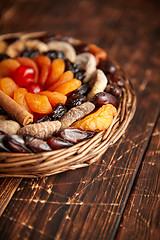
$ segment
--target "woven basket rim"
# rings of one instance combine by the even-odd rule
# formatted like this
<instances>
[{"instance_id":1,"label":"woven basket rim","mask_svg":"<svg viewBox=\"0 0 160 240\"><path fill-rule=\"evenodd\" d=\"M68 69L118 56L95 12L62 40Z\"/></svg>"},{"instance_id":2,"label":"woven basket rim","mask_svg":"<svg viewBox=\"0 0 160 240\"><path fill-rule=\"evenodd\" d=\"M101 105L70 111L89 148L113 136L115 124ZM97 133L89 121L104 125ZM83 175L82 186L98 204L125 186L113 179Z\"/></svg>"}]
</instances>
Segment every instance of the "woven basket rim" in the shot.
<instances>
[{"instance_id":1,"label":"woven basket rim","mask_svg":"<svg viewBox=\"0 0 160 240\"><path fill-rule=\"evenodd\" d=\"M116 65L117 71L123 78L124 87L123 88L123 96L120 101L117 115L115 116L112 124L109 129L98 132L95 136L90 139L81 142L76 144L71 147L47 152L35 153L18 153L0 152L0 177L40 177L47 176L74 169L88 166L96 161L105 153L109 146L115 143L124 133L128 125L132 119L134 115L136 108L136 95L132 85L126 73L113 57L109 56L109 57L113 62ZM24 32L4 34L0 36L0 40L12 37L19 37L31 34L43 36L48 31L43 31L39 32Z\"/></svg>"}]
</instances>

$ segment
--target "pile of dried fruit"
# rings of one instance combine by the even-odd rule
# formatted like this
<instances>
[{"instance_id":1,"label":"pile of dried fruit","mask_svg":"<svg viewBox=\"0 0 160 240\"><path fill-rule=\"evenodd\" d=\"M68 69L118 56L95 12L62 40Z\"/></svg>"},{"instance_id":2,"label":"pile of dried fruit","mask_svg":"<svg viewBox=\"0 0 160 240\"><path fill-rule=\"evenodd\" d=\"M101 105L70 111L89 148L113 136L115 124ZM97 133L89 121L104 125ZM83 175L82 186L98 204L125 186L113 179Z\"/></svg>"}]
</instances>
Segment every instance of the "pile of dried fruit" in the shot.
<instances>
[{"instance_id":1,"label":"pile of dried fruit","mask_svg":"<svg viewBox=\"0 0 160 240\"><path fill-rule=\"evenodd\" d=\"M110 126L117 111L118 104L122 94L123 81L117 73L116 66L109 60L106 52L99 47L93 44L85 44L71 38L60 38L56 36L49 36L47 34L38 38L31 38L27 35L20 38L9 38L5 40L0 40L0 151L15 152L40 152L69 147L76 143L92 137L99 131L106 129Z\"/></svg>"}]
</instances>

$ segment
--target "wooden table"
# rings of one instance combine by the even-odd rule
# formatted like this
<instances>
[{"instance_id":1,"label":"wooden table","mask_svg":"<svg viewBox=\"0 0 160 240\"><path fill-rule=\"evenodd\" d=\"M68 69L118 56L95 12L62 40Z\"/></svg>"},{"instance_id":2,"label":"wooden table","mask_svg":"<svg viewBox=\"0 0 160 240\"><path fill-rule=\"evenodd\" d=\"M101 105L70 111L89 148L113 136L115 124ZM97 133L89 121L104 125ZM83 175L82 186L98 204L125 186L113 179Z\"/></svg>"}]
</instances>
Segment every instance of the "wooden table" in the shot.
<instances>
[{"instance_id":1,"label":"wooden table","mask_svg":"<svg viewBox=\"0 0 160 240\"><path fill-rule=\"evenodd\" d=\"M66 1L38 0L27 1L15 0L0 0L0 34L23 31L40 31L45 30L79 38L86 42L96 43L108 51L126 70L136 91L138 103L135 116L122 138L104 154L102 158L89 167L59 174L54 176L36 179L30 179L12 178L0 179L0 239L4 240L31 239L39 240L58 239L143 239L160 239L160 121L159 117L160 81L160 2L155 0L136 0L132 1L122 0L100 0L70 0Z\"/></svg>"}]
</instances>

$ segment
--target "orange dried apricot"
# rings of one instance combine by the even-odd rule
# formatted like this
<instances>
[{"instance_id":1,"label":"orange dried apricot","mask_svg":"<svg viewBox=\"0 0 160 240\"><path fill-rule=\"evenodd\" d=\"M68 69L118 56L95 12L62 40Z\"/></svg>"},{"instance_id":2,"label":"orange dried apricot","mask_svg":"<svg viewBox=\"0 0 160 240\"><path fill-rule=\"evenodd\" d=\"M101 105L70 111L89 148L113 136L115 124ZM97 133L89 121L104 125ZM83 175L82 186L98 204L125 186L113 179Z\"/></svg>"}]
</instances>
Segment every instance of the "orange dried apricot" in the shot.
<instances>
[{"instance_id":1,"label":"orange dried apricot","mask_svg":"<svg viewBox=\"0 0 160 240\"><path fill-rule=\"evenodd\" d=\"M79 129L86 130L92 130L94 131L99 130L103 130L108 128L111 124L113 120L113 117L116 115L117 111L115 107L111 104L106 104L101 107L95 112L76 122L72 124L72 127L81 128Z\"/></svg>"},{"instance_id":2,"label":"orange dried apricot","mask_svg":"<svg viewBox=\"0 0 160 240\"><path fill-rule=\"evenodd\" d=\"M56 59L52 61L51 66L51 67L48 79L47 80L45 86L46 89L52 85L60 78L63 73L65 69L65 63L63 59Z\"/></svg>"},{"instance_id":3,"label":"orange dried apricot","mask_svg":"<svg viewBox=\"0 0 160 240\"><path fill-rule=\"evenodd\" d=\"M38 81L39 76L39 72L37 64L31 59L26 57L19 57L15 59L22 65L25 65L31 67L35 70L35 74L34 83L37 83Z\"/></svg>"},{"instance_id":4,"label":"orange dried apricot","mask_svg":"<svg viewBox=\"0 0 160 240\"><path fill-rule=\"evenodd\" d=\"M59 80L56 82L50 87L49 88L48 90L50 91L54 91L57 87L63 83L64 83L73 79L74 75L72 71L68 70L69 71L64 72L61 76Z\"/></svg>"},{"instance_id":5,"label":"orange dried apricot","mask_svg":"<svg viewBox=\"0 0 160 240\"><path fill-rule=\"evenodd\" d=\"M15 71L20 65L20 63L14 59L6 59L0 62L0 77L11 77L12 79L13 75L13 74Z\"/></svg>"},{"instance_id":6,"label":"orange dried apricot","mask_svg":"<svg viewBox=\"0 0 160 240\"><path fill-rule=\"evenodd\" d=\"M14 80L8 77L4 78L1 78L0 81L0 89L5 93L12 98L13 98L13 97L15 90L19 88L18 86L14 81Z\"/></svg>"},{"instance_id":7,"label":"orange dried apricot","mask_svg":"<svg viewBox=\"0 0 160 240\"><path fill-rule=\"evenodd\" d=\"M93 54L95 56L97 64L97 66L100 60L105 60L107 58L107 54L106 51L94 44L90 44L88 45L89 49L89 52Z\"/></svg>"},{"instance_id":8,"label":"orange dried apricot","mask_svg":"<svg viewBox=\"0 0 160 240\"><path fill-rule=\"evenodd\" d=\"M27 92L26 97L27 103L29 107L32 111L37 113L48 114L52 112L52 107L47 97L43 95L28 93Z\"/></svg>"},{"instance_id":9,"label":"orange dried apricot","mask_svg":"<svg viewBox=\"0 0 160 240\"><path fill-rule=\"evenodd\" d=\"M60 93L56 92L46 91L45 91L38 93L38 94L47 96L49 101L53 108L56 104L60 103L65 104L67 99L68 98L64 95Z\"/></svg>"},{"instance_id":10,"label":"orange dried apricot","mask_svg":"<svg viewBox=\"0 0 160 240\"><path fill-rule=\"evenodd\" d=\"M24 88L18 88L14 93L14 100L21 106L26 110L31 113L32 113L32 112L28 106L27 102L25 96L26 98L27 90Z\"/></svg>"},{"instance_id":11,"label":"orange dried apricot","mask_svg":"<svg viewBox=\"0 0 160 240\"><path fill-rule=\"evenodd\" d=\"M62 94L66 95L71 92L75 90L81 86L81 81L74 78L74 79L71 80L64 83L60 85L56 88L55 89L55 90L53 91L58 92Z\"/></svg>"},{"instance_id":12,"label":"orange dried apricot","mask_svg":"<svg viewBox=\"0 0 160 240\"><path fill-rule=\"evenodd\" d=\"M33 58L34 62L38 65L40 73L39 74L39 85L40 83L43 87L46 81L50 70L51 62L50 58L47 56L43 55L39 55Z\"/></svg>"}]
</instances>

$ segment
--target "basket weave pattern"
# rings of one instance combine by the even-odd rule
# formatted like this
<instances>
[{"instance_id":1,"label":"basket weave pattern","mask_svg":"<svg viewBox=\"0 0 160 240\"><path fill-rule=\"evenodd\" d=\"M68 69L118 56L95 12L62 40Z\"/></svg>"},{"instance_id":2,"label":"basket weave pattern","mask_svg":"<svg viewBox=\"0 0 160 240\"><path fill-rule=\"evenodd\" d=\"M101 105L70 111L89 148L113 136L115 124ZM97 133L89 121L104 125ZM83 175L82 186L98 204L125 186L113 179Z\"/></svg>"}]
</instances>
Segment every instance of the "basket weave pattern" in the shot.
<instances>
[{"instance_id":1,"label":"basket weave pattern","mask_svg":"<svg viewBox=\"0 0 160 240\"><path fill-rule=\"evenodd\" d=\"M40 177L47 176L55 174L69 170L73 170L77 168L84 167L88 166L98 160L110 146L116 142L124 133L129 123L133 117L135 112L136 106L136 98L135 93L129 80L122 68L116 63L116 67L119 75L122 76L123 80L124 86L122 90L122 96L118 108L117 115L115 116L111 126L107 129L99 132L92 138L79 143L71 147L63 149L40 153L3 153L5 152L0 153L0 177Z\"/></svg>"}]
</instances>

